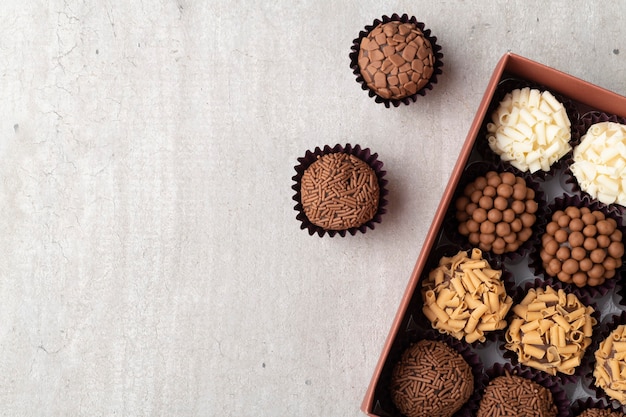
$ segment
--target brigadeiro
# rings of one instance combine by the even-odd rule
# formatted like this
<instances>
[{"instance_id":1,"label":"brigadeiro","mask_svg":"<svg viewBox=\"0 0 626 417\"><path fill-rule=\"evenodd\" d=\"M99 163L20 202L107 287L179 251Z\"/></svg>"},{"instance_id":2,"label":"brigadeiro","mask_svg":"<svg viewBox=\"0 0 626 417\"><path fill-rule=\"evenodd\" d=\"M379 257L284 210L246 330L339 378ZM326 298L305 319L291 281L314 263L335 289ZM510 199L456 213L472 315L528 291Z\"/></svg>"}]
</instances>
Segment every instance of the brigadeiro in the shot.
<instances>
[{"instance_id":1,"label":"brigadeiro","mask_svg":"<svg viewBox=\"0 0 626 417\"><path fill-rule=\"evenodd\" d=\"M296 193L293 198L297 203L294 208L298 212L297 219L301 221L301 229L308 229L310 235L317 233L320 237L327 233L331 237L338 233L343 237L347 232L353 235L358 231L365 233L367 228L374 228L374 223L379 223L387 202L385 198L387 181L383 178L386 172L382 170L383 163L379 161L376 153L372 154L368 148L363 149L358 145L354 146L347 144L346 146L336 145L332 148L327 145L323 149L317 148L312 152L307 151L304 157L297 159L301 163L295 167L297 174L292 178L296 183L291 187Z\"/></svg>"},{"instance_id":2,"label":"brigadeiro","mask_svg":"<svg viewBox=\"0 0 626 417\"><path fill-rule=\"evenodd\" d=\"M477 417L531 416L556 417L558 410L553 400L550 390L531 380L515 375L503 375L495 378L489 382L481 401Z\"/></svg>"},{"instance_id":3,"label":"brigadeiro","mask_svg":"<svg viewBox=\"0 0 626 417\"><path fill-rule=\"evenodd\" d=\"M402 414L408 417L415 417L427 415L433 417L450 417L460 410L473 394L475 382L472 368L466 361L463 356L444 342L432 340L421 340L405 350L393 370L390 385L391 397L395 405Z\"/></svg>"},{"instance_id":4,"label":"brigadeiro","mask_svg":"<svg viewBox=\"0 0 626 417\"><path fill-rule=\"evenodd\" d=\"M394 14L390 17L384 15L382 20L376 19L372 25L366 27L354 41L350 55L352 69L363 89L369 91L369 95L387 107L391 105L397 107L401 103L408 104L412 101L415 102L417 95L422 95L437 82L437 75L441 74L442 58L441 48L436 42L437 38L430 35L430 30L424 28L424 24L405 14L401 16Z\"/></svg>"},{"instance_id":5,"label":"brigadeiro","mask_svg":"<svg viewBox=\"0 0 626 417\"><path fill-rule=\"evenodd\" d=\"M538 416L544 417L569 416L569 401L566 394L557 381L540 372L534 372L528 369L523 369L518 366L514 367L509 364L501 364L497 363L491 368L486 371L490 381L483 394L476 417L487 417Z\"/></svg>"},{"instance_id":6,"label":"brigadeiro","mask_svg":"<svg viewBox=\"0 0 626 417\"><path fill-rule=\"evenodd\" d=\"M576 400L572 406L572 414L576 417L626 417L626 414L618 407L610 403L605 405L601 400L589 397L584 399L583 398Z\"/></svg>"}]
</instances>

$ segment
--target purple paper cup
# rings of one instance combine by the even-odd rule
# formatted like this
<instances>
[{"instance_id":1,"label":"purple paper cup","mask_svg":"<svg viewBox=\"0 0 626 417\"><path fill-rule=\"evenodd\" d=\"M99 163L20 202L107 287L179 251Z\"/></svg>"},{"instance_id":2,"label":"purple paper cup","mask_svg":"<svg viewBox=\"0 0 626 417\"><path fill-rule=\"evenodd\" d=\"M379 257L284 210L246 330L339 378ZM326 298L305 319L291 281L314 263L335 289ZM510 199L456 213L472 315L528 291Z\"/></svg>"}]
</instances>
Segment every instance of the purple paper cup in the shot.
<instances>
[{"instance_id":1,"label":"purple paper cup","mask_svg":"<svg viewBox=\"0 0 626 417\"><path fill-rule=\"evenodd\" d=\"M414 316L423 328L438 331L467 344L474 348L478 348L499 340L506 329L486 331L484 333L485 340L482 342L479 340L468 342L464 336L459 340L454 334L435 328L430 319L423 313L424 298L422 293L423 285L430 272L439 267L439 261L444 257L451 257L463 250L453 245L444 245L433 250L427 261L423 275L413 297L419 298L419 302L412 303L412 309ZM510 272L506 269L505 265L497 260L490 262L484 257L483 259L487 260L491 268L502 272L500 279L504 287L507 296L510 296L513 302L516 291L516 284L514 279ZM506 320L510 313L510 309L502 319ZM469 256L471 249L467 251ZM448 288L454 291L454 288ZM465 290L470 292L470 289Z\"/></svg>"},{"instance_id":2,"label":"purple paper cup","mask_svg":"<svg viewBox=\"0 0 626 417\"><path fill-rule=\"evenodd\" d=\"M590 398L576 400L572 405L571 409L574 417L626 417L626 415L623 408L612 404L606 404L605 402L589 397Z\"/></svg>"},{"instance_id":3,"label":"purple paper cup","mask_svg":"<svg viewBox=\"0 0 626 417\"><path fill-rule=\"evenodd\" d=\"M558 254L550 255L543 250L554 243L547 244L544 239L551 241L544 227L543 234L537 243L537 247L530 258L529 266L537 276L541 276L548 285L554 285L557 281L562 282L563 288L580 296L585 294L593 298L604 296L610 291L614 291L617 282L625 268L623 264L619 264L621 260L616 260L619 266L612 269L614 276L607 278L603 283L594 286L586 284L579 286L572 282L563 281L567 276L561 277L547 273L546 267L552 258L557 258L557 261L564 260ZM608 210L606 206L586 196L581 197L577 195L565 195L556 199L547 207L545 215L547 223L546 227L554 228L552 221L553 215L558 212L565 212L569 207L582 208L587 208L593 212L599 211L607 218L611 218L617 222L617 229L622 235L625 231L622 216L616 216L614 210ZM559 245L567 247L564 251L564 257L568 254L573 245L569 242L564 242ZM590 261L591 251L583 248L586 254L584 258L587 265ZM574 236L568 225L565 229L569 236ZM578 260L575 264L584 269L589 266L582 267L582 258L580 264ZM593 230L589 232L589 237L595 239L596 234L591 234ZM613 265L607 262L607 268ZM571 241L576 245L575 239ZM580 270L576 272L585 272ZM598 265L602 265L601 261Z\"/></svg>"},{"instance_id":4,"label":"purple paper cup","mask_svg":"<svg viewBox=\"0 0 626 417\"><path fill-rule=\"evenodd\" d=\"M353 146L349 144L342 146L338 144L331 148L328 144L322 148L316 147L314 151L307 150L304 157L298 158L299 164L295 166L296 175L291 178L296 183L291 187L295 192L293 199L297 204L293 207L297 212L296 219L301 222L300 229L307 229L309 235L317 234L320 238L327 234L331 237L338 235L343 237L348 233L353 236L358 232L364 233L369 229L374 229L376 223L380 223L383 215L386 211L388 189L386 189L387 181L384 177L387 173L382 169L383 165L382 161L378 160L378 153L371 153L370 148L362 148L358 145ZM371 218L361 223L350 227L339 229L331 229L327 228L322 225L313 223L306 214L304 205L302 199L302 180L308 168L321 158L327 155L338 153L348 154L355 157L369 166L375 174L379 191L378 198L378 204L375 212ZM353 185L353 190L357 188ZM344 181L350 181L350 178ZM358 204L355 209L359 208Z\"/></svg>"},{"instance_id":5,"label":"purple paper cup","mask_svg":"<svg viewBox=\"0 0 626 417\"><path fill-rule=\"evenodd\" d=\"M403 353L413 345L422 340L430 340L444 343L458 353L470 367L474 383L474 388L472 393L469 398L459 410L452 417L471 417L477 409L481 391L485 388L486 378L484 371L484 367L477 353L467 344L451 337L432 330L425 330L427 331L416 332L409 338L400 343L396 348L391 351L386 363L381 374L381 382L376 394L378 399L374 411L377 415L393 417L404 417L395 405L392 399L392 376L394 368L399 362Z\"/></svg>"},{"instance_id":6,"label":"purple paper cup","mask_svg":"<svg viewBox=\"0 0 626 417\"><path fill-rule=\"evenodd\" d=\"M571 187L573 192L580 194L582 196L587 196L590 200L597 201L598 205L606 206L606 210L613 211L618 215L624 215L626 212L626 207L620 205L616 203L610 204L606 204L599 201L585 190L582 189L578 181L571 168L574 163L573 155L575 148L568 157L564 165L566 169L563 172L563 177L564 183ZM611 122L626 125L626 118L597 111L591 111L586 113L581 117L580 130L580 138L576 146L580 144L590 127L596 123Z\"/></svg>"},{"instance_id":7,"label":"purple paper cup","mask_svg":"<svg viewBox=\"0 0 626 417\"><path fill-rule=\"evenodd\" d=\"M586 295L577 295L569 292L563 288L562 283L558 282L551 286L537 278L534 282L528 282L524 287L524 291L516 293L516 298L512 310L520 303L531 289L541 289L545 290L549 287L556 291L563 290L567 294L571 294L575 295L582 305L592 307L594 311L590 314L592 321L592 335L589 341L589 345L580 357L580 363L575 369L571 376L558 370L554 376L549 373L535 368L520 361L517 353L512 350L506 348L507 341L506 338L501 339L499 346L504 358L508 360L515 366L519 366L523 369L530 369L534 372L539 372L548 376L558 382L563 384L568 383L573 383L587 374L590 368L590 363L593 356L593 336L597 331L600 320L600 312L596 304ZM516 316L512 314L512 319ZM511 325L511 319L508 324Z\"/></svg>"},{"instance_id":8,"label":"purple paper cup","mask_svg":"<svg viewBox=\"0 0 626 417\"><path fill-rule=\"evenodd\" d=\"M431 30L426 28L424 23L420 22L414 17L410 17L406 14L400 15L394 14L389 17L385 15L380 19L375 19L371 25L365 26L364 30L360 32L358 37L354 39L349 56L350 60L350 67L356 76L356 80L375 102L382 104L387 108L391 106L396 107L402 104L407 105L416 101L418 96L424 96L428 90L432 90L437 81L437 76L442 74L443 59L442 48L437 43L437 38L431 34ZM416 92L410 92L412 87L404 94L400 93L389 95L377 89L368 71L362 70L359 61L359 56L363 40L368 38L377 28L390 22L396 22L412 24L422 33L424 39L430 43L432 52L432 73L423 86L419 87ZM380 55L378 62L382 62L385 67L384 60L394 55L395 51L388 52L384 50L376 49L376 53ZM392 73L385 76L383 72L379 72L381 78L385 77L384 81L386 85L395 84L395 78L391 84L388 79L397 75ZM404 61L392 63L399 66L398 71L405 65ZM409 56L404 57L411 60ZM415 70L420 70L415 66Z\"/></svg>"},{"instance_id":9,"label":"purple paper cup","mask_svg":"<svg viewBox=\"0 0 626 417\"><path fill-rule=\"evenodd\" d=\"M486 259L493 265L498 262L507 262L514 263L529 255L535 246L535 239L543 226L545 219L543 212L545 205L545 196L538 182L527 173L522 175L519 171L513 171L512 167L505 168L483 162L476 162L469 165L465 170L446 213L446 220L444 224L444 233L452 243L464 249L469 249L476 246L482 250ZM484 177L493 171L500 173L510 173L524 180L527 188L532 190L534 196L533 200L536 204L535 220L530 228L531 234L518 242L518 247L514 250L509 250L505 247L505 253L494 253L495 240L492 244L483 242L483 226L484 220L480 221L475 218L473 209L466 205L464 210L458 206L463 198L472 198L466 195L478 178ZM472 235L462 232L462 223L468 224L469 217L468 210L472 211L472 217L478 224L480 228L477 236L479 243L472 241ZM479 208L480 203L468 202ZM521 214L515 214L516 221L520 219ZM512 199L508 197L507 204L511 204ZM512 205L507 205L506 210L511 209ZM487 213L492 209L486 208ZM486 234L495 235L487 231Z\"/></svg>"},{"instance_id":10,"label":"purple paper cup","mask_svg":"<svg viewBox=\"0 0 626 417\"><path fill-rule=\"evenodd\" d=\"M500 156L493 151L490 147L487 140L488 132L487 125L492 122L492 116L495 112L506 95L516 89L530 88L538 90L542 92L549 91L564 107L571 124L570 132L571 136L569 143L573 149L580 141L581 123L579 111L574 103L569 99L557 93L552 91L546 87L529 81L515 78L507 78L500 81L492 99L478 135L477 146L478 152L482 155L485 160L494 164L501 164L506 167L510 167L514 172L529 174L529 172L522 171L515 167L509 162L501 160ZM531 174L534 178L542 180L552 176L566 165L566 161L571 157L572 149L570 151L550 166L549 171L540 170Z\"/></svg>"}]
</instances>

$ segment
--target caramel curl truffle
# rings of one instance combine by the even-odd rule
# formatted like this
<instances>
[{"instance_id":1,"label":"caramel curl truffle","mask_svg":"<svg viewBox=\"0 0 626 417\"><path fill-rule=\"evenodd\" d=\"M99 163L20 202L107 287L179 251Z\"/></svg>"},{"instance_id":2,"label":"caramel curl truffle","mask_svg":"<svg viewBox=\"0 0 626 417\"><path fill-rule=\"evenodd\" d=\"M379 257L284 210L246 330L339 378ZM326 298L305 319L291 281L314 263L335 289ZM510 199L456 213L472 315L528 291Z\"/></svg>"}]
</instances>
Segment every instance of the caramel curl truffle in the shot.
<instances>
[{"instance_id":1,"label":"caramel curl truffle","mask_svg":"<svg viewBox=\"0 0 626 417\"><path fill-rule=\"evenodd\" d=\"M361 42L358 55L358 63L360 71L369 88L382 98L389 99L401 99L415 94L427 84L434 71L434 55L431 43L417 26L411 23L404 23L397 21L391 21L386 23L382 23L373 29Z\"/></svg>"}]
</instances>

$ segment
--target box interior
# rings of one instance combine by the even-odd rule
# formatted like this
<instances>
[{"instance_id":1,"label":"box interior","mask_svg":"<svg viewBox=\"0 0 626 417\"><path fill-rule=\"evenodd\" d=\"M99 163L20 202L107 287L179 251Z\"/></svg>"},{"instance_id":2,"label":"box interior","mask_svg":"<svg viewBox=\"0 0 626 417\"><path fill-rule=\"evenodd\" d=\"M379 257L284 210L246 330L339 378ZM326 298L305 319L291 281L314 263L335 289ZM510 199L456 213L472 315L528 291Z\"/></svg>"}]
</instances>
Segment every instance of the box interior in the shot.
<instances>
[{"instance_id":1,"label":"box interior","mask_svg":"<svg viewBox=\"0 0 626 417\"><path fill-rule=\"evenodd\" d=\"M493 161L484 156L484 152L479 150L483 137L481 133L486 119L490 118L490 107L498 102L498 94L502 94L508 80L531 83L563 96L580 115L595 111L626 119L626 98L559 71L508 52L496 66L438 208L411 276L361 408L367 415L380 417L401 416L390 400L387 384L391 370L402 351L429 331L430 325L421 313L421 300L419 281L422 276L436 266L441 256L454 254L461 249L448 226L443 226L450 205L457 191L472 173L467 170L473 165L488 165ZM566 166L552 176L539 181L546 205L561 195L575 195L578 191L567 181ZM501 265L514 280L517 289L538 277L528 265L528 258L503 260ZM498 363L510 363L496 341L489 342L475 348L486 368ZM614 291L609 291L604 297L592 299L599 306L604 318L625 310L616 292L622 283L618 283ZM564 387L571 401L594 394L583 386L588 383L588 378L582 377L577 381Z\"/></svg>"}]
</instances>

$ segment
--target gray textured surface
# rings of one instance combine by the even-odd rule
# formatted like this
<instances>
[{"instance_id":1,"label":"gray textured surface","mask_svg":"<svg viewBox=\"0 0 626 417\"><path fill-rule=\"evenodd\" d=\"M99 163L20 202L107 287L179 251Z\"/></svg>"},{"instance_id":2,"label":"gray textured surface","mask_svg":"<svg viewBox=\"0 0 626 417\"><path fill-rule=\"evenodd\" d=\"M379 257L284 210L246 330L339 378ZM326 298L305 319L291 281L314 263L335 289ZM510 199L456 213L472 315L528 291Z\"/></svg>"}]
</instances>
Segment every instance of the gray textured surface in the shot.
<instances>
[{"instance_id":1,"label":"gray textured surface","mask_svg":"<svg viewBox=\"0 0 626 417\"><path fill-rule=\"evenodd\" d=\"M0 10L0 92L0 242L3 255L0 259L0 414L10 416L122 415L129 416L360 416L359 407L422 242L494 66L503 53L510 50L626 96L626 4L622 2L466 1L274 1L32 1L8 0ZM296 222L291 188L296 159L317 145L357 143L378 153L388 173L390 204L381 224L367 234L335 239L311 237ZM445 65L436 88L414 104L391 110L375 103L357 84L347 61L351 42L365 25L391 12L407 13L426 23L442 45Z\"/></svg>"}]
</instances>

